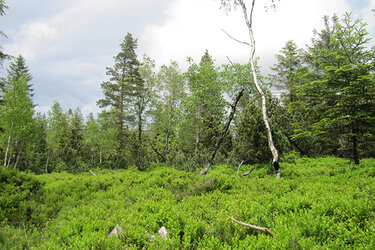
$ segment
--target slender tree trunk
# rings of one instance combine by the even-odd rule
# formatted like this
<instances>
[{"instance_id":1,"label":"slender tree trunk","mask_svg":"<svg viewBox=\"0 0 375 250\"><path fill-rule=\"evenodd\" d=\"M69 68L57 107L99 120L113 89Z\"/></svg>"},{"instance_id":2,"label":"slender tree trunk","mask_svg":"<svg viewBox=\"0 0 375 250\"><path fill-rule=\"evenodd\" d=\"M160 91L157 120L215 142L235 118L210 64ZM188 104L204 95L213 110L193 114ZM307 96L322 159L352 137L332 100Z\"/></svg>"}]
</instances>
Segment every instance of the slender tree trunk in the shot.
<instances>
[{"instance_id":1,"label":"slender tree trunk","mask_svg":"<svg viewBox=\"0 0 375 250\"><path fill-rule=\"evenodd\" d=\"M201 172L200 174L201 176L205 176L209 170L209 169L211 166L217 152L228 130L235 113L237 105L239 101L243 94L244 90L243 88L238 94L234 102L231 106L231 111L229 115L228 119L222 132L220 136L217 141L213 150L206 166Z\"/></svg>"},{"instance_id":2,"label":"slender tree trunk","mask_svg":"<svg viewBox=\"0 0 375 250\"><path fill-rule=\"evenodd\" d=\"M124 135L123 131L124 121L124 95L125 97L124 83L121 84L120 103L120 111L119 128L119 153L121 153L123 149L124 143L123 144Z\"/></svg>"},{"instance_id":3,"label":"slender tree trunk","mask_svg":"<svg viewBox=\"0 0 375 250\"><path fill-rule=\"evenodd\" d=\"M8 168L13 157L11 153L10 155L7 163L7 166L6 167Z\"/></svg>"},{"instance_id":4,"label":"slender tree trunk","mask_svg":"<svg viewBox=\"0 0 375 250\"><path fill-rule=\"evenodd\" d=\"M142 115L143 111L140 110L138 117L138 138L139 148L141 148L142 142L142 123L143 123L142 119Z\"/></svg>"},{"instance_id":5,"label":"slender tree trunk","mask_svg":"<svg viewBox=\"0 0 375 250\"><path fill-rule=\"evenodd\" d=\"M7 165L7 160L8 152L10 144L11 137L9 134L8 138L7 145L5 153L3 168L5 168Z\"/></svg>"},{"instance_id":6,"label":"slender tree trunk","mask_svg":"<svg viewBox=\"0 0 375 250\"><path fill-rule=\"evenodd\" d=\"M252 1L252 6L250 16L248 17L246 6L243 0L238 0L242 8L246 24L248 28L250 43L251 50L250 51L250 61L253 77L254 83L258 91L261 96L262 104L262 112L263 118L267 133L268 138L268 142L270 150L273 156L273 166L276 172L276 177L279 178L281 177L281 171L279 165L279 157L278 152L274 144L272 136L272 132L268 120L266 100L266 96L263 89L260 85L257 78L254 60L255 50L255 40L252 27L252 16L255 4L255 0Z\"/></svg>"},{"instance_id":7,"label":"slender tree trunk","mask_svg":"<svg viewBox=\"0 0 375 250\"><path fill-rule=\"evenodd\" d=\"M200 105L197 112L198 126L196 130L196 139L195 150L197 151L199 149L200 137L200 125L199 127L201 116L201 107Z\"/></svg>"},{"instance_id":8,"label":"slender tree trunk","mask_svg":"<svg viewBox=\"0 0 375 250\"><path fill-rule=\"evenodd\" d=\"M48 167L50 155L50 151L48 151L47 160L46 159L45 170L46 174L48 174Z\"/></svg>"},{"instance_id":9,"label":"slender tree trunk","mask_svg":"<svg viewBox=\"0 0 375 250\"><path fill-rule=\"evenodd\" d=\"M16 159L15 163L14 168L18 168L17 167L20 157L21 153L19 152L17 153L16 154Z\"/></svg>"}]
</instances>

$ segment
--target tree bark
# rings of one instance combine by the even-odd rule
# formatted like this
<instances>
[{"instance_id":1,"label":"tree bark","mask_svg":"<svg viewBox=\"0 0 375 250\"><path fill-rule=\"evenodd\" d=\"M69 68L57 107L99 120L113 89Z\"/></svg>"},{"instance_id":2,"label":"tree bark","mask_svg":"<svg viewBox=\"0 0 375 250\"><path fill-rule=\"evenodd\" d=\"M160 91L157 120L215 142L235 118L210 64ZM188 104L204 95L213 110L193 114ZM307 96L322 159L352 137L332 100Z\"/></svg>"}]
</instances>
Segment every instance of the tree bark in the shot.
<instances>
[{"instance_id":1,"label":"tree bark","mask_svg":"<svg viewBox=\"0 0 375 250\"><path fill-rule=\"evenodd\" d=\"M142 141L142 124L143 126L142 115L143 111L141 106L140 105L142 104L139 104L139 108L138 121L138 139L139 149L141 149Z\"/></svg>"},{"instance_id":2,"label":"tree bark","mask_svg":"<svg viewBox=\"0 0 375 250\"><path fill-rule=\"evenodd\" d=\"M267 133L269 147L271 152L273 156L273 166L276 172L276 177L279 178L281 177L281 172L279 164L279 155L273 141L272 134L268 119L267 110L266 96L263 89L259 83L257 77L256 73L254 60L255 50L255 40L253 32L252 23L252 16L255 4L255 0L252 1L252 6L249 18L248 16L246 6L243 0L238 0L242 8L244 16L245 21L248 29L250 41L250 48L251 46L250 55L250 61L253 78L256 88L261 96L262 104L262 112L263 118Z\"/></svg>"},{"instance_id":3,"label":"tree bark","mask_svg":"<svg viewBox=\"0 0 375 250\"><path fill-rule=\"evenodd\" d=\"M124 136L123 132L124 118L124 103L125 89L124 83L121 83L120 96L120 111L119 128L119 147L118 149L119 153L122 153L124 143L123 142Z\"/></svg>"},{"instance_id":4,"label":"tree bark","mask_svg":"<svg viewBox=\"0 0 375 250\"><path fill-rule=\"evenodd\" d=\"M8 138L6 150L4 160L3 168L5 168L7 165L7 157L10 144L10 141L11 137L9 134Z\"/></svg>"},{"instance_id":5,"label":"tree bark","mask_svg":"<svg viewBox=\"0 0 375 250\"><path fill-rule=\"evenodd\" d=\"M47 160L46 159L45 171L47 175L48 173L48 166L50 154L50 151L48 151Z\"/></svg>"},{"instance_id":6,"label":"tree bark","mask_svg":"<svg viewBox=\"0 0 375 250\"><path fill-rule=\"evenodd\" d=\"M164 163L166 162L166 158L154 147L151 141L150 140L150 145L153 151L158 155L161 160L161 162L165 162Z\"/></svg>"},{"instance_id":7,"label":"tree bark","mask_svg":"<svg viewBox=\"0 0 375 250\"><path fill-rule=\"evenodd\" d=\"M231 106L231 111L228 118L227 122L220 136L217 141L206 166L201 172L200 174L201 176L205 176L209 170L217 152L228 130L235 113L237 105L239 101L243 94L244 90L243 88L238 94L234 102Z\"/></svg>"},{"instance_id":8,"label":"tree bark","mask_svg":"<svg viewBox=\"0 0 375 250\"><path fill-rule=\"evenodd\" d=\"M196 130L196 139L195 150L197 151L199 149L200 137L200 129L199 124L201 117L201 107L200 105L197 112L198 126Z\"/></svg>"}]
</instances>

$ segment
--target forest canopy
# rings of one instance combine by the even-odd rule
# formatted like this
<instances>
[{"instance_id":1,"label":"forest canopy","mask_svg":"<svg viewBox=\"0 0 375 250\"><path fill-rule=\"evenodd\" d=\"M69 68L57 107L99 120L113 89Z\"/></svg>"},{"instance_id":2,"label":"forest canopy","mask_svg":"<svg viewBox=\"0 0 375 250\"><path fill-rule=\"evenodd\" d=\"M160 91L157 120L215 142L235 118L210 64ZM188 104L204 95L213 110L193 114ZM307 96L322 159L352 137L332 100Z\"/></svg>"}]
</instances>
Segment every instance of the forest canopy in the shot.
<instances>
[{"instance_id":1,"label":"forest canopy","mask_svg":"<svg viewBox=\"0 0 375 250\"><path fill-rule=\"evenodd\" d=\"M239 102L234 118L214 160L215 164L261 163L270 161L272 157L267 147L267 132L264 127L260 106L260 97L253 86L250 65L233 63L217 66L213 58L207 50L198 62L188 58L189 68L183 72L175 60L156 69L154 60L145 55L141 57L137 55L138 40L131 34L127 32L111 67L106 67L108 80L101 83L104 98L97 101L98 106L104 109L98 114L91 114L84 118L80 109L64 111L57 100L47 114L36 113L33 98L32 75L22 55L11 59L6 78L1 80L0 126L1 130L0 152L3 157L3 166L43 173L66 171L74 173L97 167L104 168L127 168L132 165L144 170L152 163L162 162L181 170L192 171L203 167L222 132L235 96L242 87L245 91ZM314 31L310 45L299 49L293 40L287 41L276 56L276 62L270 75L262 75L257 65L256 71L267 97L268 114L276 147L283 154L293 151L309 156L324 156L329 155L348 158L358 164L360 159L374 156L375 141L373 124L375 117L374 49L370 47L370 38L364 22L348 13L343 16L323 17L323 29ZM282 96L274 95L276 88Z\"/></svg>"}]
</instances>

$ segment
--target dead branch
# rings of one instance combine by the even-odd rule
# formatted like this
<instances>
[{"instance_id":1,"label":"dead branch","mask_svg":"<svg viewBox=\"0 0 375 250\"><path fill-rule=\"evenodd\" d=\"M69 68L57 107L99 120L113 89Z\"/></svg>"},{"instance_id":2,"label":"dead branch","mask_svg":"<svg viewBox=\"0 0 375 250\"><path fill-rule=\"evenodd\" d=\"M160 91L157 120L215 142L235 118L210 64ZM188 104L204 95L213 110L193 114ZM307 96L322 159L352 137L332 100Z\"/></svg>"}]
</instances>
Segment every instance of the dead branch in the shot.
<instances>
[{"instance_id":1,"label":"dead branch","mask_svg":"<svg viewBox=\"0 0 375 250\"><path fill-rule=\"evenodd\" d=\"M254 167L252 168L247 172L242 174L242 176L246 176L250 174L255 168Z\"/></svg>"},{"instance_id":2,"label":"dead branch","mask_svg":"<svg viewBox=\"0 0 375 250\"><path fill-rule=\"evenodd\" d=\"M229 219L243 226L251 228L257 230L262 231L272 236L273 238L274 236L274 235L269 229L265 228L252 225L239 221L238 221L232 217L229 217Z\"/></svg>"},{"instance_id":3,"label":"dead branch","mask_svg":"<svg viewBox=\"0 0 375 250\"><path fill-rule=\"evenodd\" d=\"M239 43L244 44L248 46L250 46L250 44L246 42L242 41L239 40L233 37L223 29L221 30L230 38L235 41Z\"/></svg>"},{"instance_id":4,"label":"dead branch","mask_svg":"<svg viewBox=\"0 0 375 250\"><path fill-rule=\"evenodd\" d=\"M239 166L237 172L237 177L239 177L238 173L239 173L240 168L244 162L244 161L243 159Z\"/></svg>"},{"instance_id":5,"label":"dead branch","mask_svg":"<svg viewBox=\"0 0 375 250\"><path fill-rule=\"evenodd\" d=\"M252 168L247 172L242 174L242 176L246 176L250 174L255 168L254 167ZM237 177L239 177L239 171L241 166L243 165L244 161L243 159L239 166L237 172Z\"/></svg>"},{"instance_id":6,"label":"dead branch","mask_svg":"<svg viewBox=\"0 0 375 250\"><path fill-rule=\"evenodd\" d=\"M90 170L89 169L90 174L93 174L91 175L96 176L95 173L94 173Z\"/></svg>"},{"instance_id":7,"label":"dead branch","mask_svg":"<svg viewBox=\"0 0 375 250\"><path fill-rule=\"evenodd\" d=\"M241 89L241 90L238 94L235 100L231 106L231 111L229 115L228 119L222 132L220 136L216 142L215 146L213 150L206 166L200 173L201 176L205 176L209 170L217 152L220 146L223 141L225 136L234 117L237 105L240 99L243 95L244 91L244 89Z\"/></svg>"}]
</instances>

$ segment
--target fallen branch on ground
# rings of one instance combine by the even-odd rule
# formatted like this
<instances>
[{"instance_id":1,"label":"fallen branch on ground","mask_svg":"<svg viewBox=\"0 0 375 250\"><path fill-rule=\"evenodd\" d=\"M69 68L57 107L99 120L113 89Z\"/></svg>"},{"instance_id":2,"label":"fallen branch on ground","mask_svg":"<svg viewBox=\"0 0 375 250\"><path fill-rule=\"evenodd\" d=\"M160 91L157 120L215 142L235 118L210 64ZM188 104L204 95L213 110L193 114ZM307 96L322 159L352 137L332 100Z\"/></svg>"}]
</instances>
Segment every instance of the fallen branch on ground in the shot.
<instances>
[{"instance_id":1,"label":"fallen branch on ground","mask_svg":"<svg viewBox=\"0 0 375 250\"><path fill-rule=\"evenodd\" d=\"M239 221L238 221L232 217L229 217L229 219L243 226L244 226L257 230L262 231L269 234L270 235L274 237L274 235L269 229L265 228L252 225Z\"/></svg>"},{"instance_id":2,"label":"fallen branch on ground","mask_svg":"<svg viewBox=\"0 0 375 250\"><path fill-rule=\"evenodd\" d=\"M254 167L252 168L247 172L242 174L242 176L246 176L250 174L255 168Z\"/></svg>"},{"instance_id":3,"label":"fallen branch on ground","mask_svg":"<svg viewBox=\"0 0 375 250\"><path fill-rule=\"evenodd\" d=\"M251 170L247 172L242 174L242 176L246 176L250 174L255 168L254 167L250 169ZM237 177L239 177L239 171L241 166L243 165L244 161L243 159L239 166L237 172Z\"/></svg>"}]
</instances>

